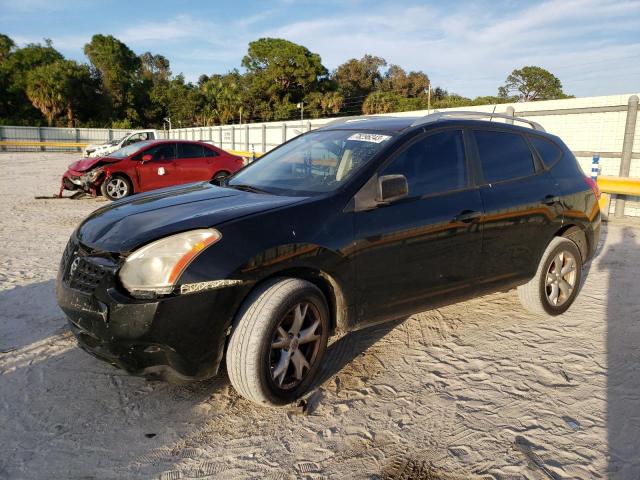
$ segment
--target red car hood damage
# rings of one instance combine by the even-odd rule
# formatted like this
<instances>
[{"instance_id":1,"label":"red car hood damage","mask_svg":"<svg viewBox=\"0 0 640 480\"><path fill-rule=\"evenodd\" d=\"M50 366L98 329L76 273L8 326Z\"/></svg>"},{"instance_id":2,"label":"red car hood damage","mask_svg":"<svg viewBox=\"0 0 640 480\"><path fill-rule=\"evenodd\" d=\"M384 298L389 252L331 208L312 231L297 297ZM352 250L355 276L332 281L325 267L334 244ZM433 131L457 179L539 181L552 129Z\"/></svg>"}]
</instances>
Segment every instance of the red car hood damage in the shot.
<instances>
[{"instance_id":1,"label":"red car hood damage","mask_svg":"<svg viewBox=\"0 0 640 480\"><path fill-rule=\"evenodd\" d=\"M104 164L110 163L114 163L120 161L121 159L112 158L108 157L97 157L95 158L84 158L77 161L68 166L69 169L78 172L84 172L92 169Z\"/></svg>"}]
</instances>

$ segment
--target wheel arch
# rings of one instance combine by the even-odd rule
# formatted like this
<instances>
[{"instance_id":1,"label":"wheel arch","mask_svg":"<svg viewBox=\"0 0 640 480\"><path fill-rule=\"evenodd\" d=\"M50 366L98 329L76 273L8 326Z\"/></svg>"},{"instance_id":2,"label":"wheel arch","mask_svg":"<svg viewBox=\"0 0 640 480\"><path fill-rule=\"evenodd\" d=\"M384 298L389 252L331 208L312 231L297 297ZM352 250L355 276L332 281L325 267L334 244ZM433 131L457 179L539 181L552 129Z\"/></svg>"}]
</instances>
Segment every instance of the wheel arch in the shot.
<instances>
[{"instance_id":1,"label":"wheel arch","mask_svg":"<svg viewBox=\"0 0 640 480\"><path fill-rule=\"evenodd\" d=\"M343 287L333 276L322 270L314 267L302 266L283 269L273 272L256 283L246 295L245 299L249 297L253 291L265 282L277 277L288 278L296 278L308 281L320 289L326 299L330 315L330 325L331 333L336 334L341 334L349 331L349 311L348 304Z\"/></svg>"},{"instance_id":2,"label":"wheel arch","mask_svg":"<svg viewBox=\"0 0 640 480\"><path fill-rule=\"evenodd\" d=\"M574 242L577 246L580 252L583 264L587 260L589 253L589 246L590 248L588 237L582 228L577 224L570 223L565 225L554 234L554 237L564 237Z\"/></svg>"},{"instance_id":3,"label":"wheel arch","mask_svg":"<svg viewBox=\"0 0 640 480\"><path fill-rule=\"evenodd\" d=\"M105 174L102 181L104 183L110 178L115 176L119 176L124 178L128 180L132 187L133 193L139 193L139 188L136 182L132 176L125 172L121 170L109 170L105 169Z\"/></svg>"}]
</instances>

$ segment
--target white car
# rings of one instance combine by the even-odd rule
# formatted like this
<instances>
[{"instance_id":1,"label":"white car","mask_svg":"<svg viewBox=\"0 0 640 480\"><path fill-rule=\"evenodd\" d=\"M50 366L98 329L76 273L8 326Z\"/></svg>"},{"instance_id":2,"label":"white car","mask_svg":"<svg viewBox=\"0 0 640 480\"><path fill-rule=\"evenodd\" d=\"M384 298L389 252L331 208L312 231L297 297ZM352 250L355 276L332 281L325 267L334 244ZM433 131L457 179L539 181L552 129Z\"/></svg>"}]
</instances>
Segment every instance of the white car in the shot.
<instances>
[{"instance_id":1,"label":"white car","mask_svg":"<svg viewBox=\"0 0 640 480\"><path fill-rule=\"evenodd\" d=\"M150 129L148 130L140 130L128 133L119 138L103 144L94 144L86 146L84 150L84 157L99 157L106 156L119 149L137 142L147 140L155 140L159 138L158 132L156 130Z\"/></svg>"}]
</instances>

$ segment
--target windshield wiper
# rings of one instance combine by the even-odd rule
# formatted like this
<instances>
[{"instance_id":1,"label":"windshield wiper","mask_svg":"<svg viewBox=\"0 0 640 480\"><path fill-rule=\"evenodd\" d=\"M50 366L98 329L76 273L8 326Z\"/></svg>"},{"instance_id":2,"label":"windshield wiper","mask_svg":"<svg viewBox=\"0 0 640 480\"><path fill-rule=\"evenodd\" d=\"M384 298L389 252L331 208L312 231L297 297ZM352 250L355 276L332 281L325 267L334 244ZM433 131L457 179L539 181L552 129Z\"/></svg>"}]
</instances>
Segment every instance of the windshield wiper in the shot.
<instances>
[{"instance_id":1,"label":"windshield wiper","mask_svg":"<svg viewBox=\"0 0 640 480\"><path fill-rule=\"evenodd\" d=\"M226 184L225 186L236 189L253 193L268 193L266 191L250 185L244 184L237 184L229 185L231 184Z\"/></svg>"}]
</instances>

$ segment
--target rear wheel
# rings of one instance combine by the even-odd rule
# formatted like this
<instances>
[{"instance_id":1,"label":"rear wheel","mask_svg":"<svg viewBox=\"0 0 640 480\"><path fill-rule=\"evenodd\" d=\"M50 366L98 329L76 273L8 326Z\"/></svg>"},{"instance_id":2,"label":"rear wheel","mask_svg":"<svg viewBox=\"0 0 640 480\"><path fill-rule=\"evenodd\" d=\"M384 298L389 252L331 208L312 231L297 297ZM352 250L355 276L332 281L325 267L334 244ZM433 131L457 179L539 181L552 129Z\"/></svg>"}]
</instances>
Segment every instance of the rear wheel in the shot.
<instances>
[{"instance_id":1,"label":"rear wheel","mask_svg":"<svg viewBox=\"0 0 640 480\"><path fill-rule=\"evenodd\" d=\"M101 192L103 195L111 200L117 200L133 194L133 189L130 180L123 176L119 175L114 175L103 181L101 188Z\"/></svg>"},{"instance_id":2,"label":"rear wheel","mask_svg":"<svg viewBox=\"0 0 640 480\"><path fill-rule=\"evenodd\" d=\"M556 237L550 243L542 257L535 276L526 284L518 287L518 295L523 306L533 313L555 316L565 312L571 305L577 295L580 285L582 273L582 264L580 251L574 242L564 237Z\"/></svg>"},{"instance_id":3,"label":"rear wheel","mask_svg":"<svg viewBox=\"0 0 640 480\"><path fill-rule=\"evenodd\" d=\"M238 314L226 355L227 370L231 383L239 394L252 401L264 405L282 405L292 402L305 393L314 380L326 349L329 326L329 314L324 296L316 286L304 280L290 278L272 280L259 287L251 294Z\"/></svg>"}]
</instances>

